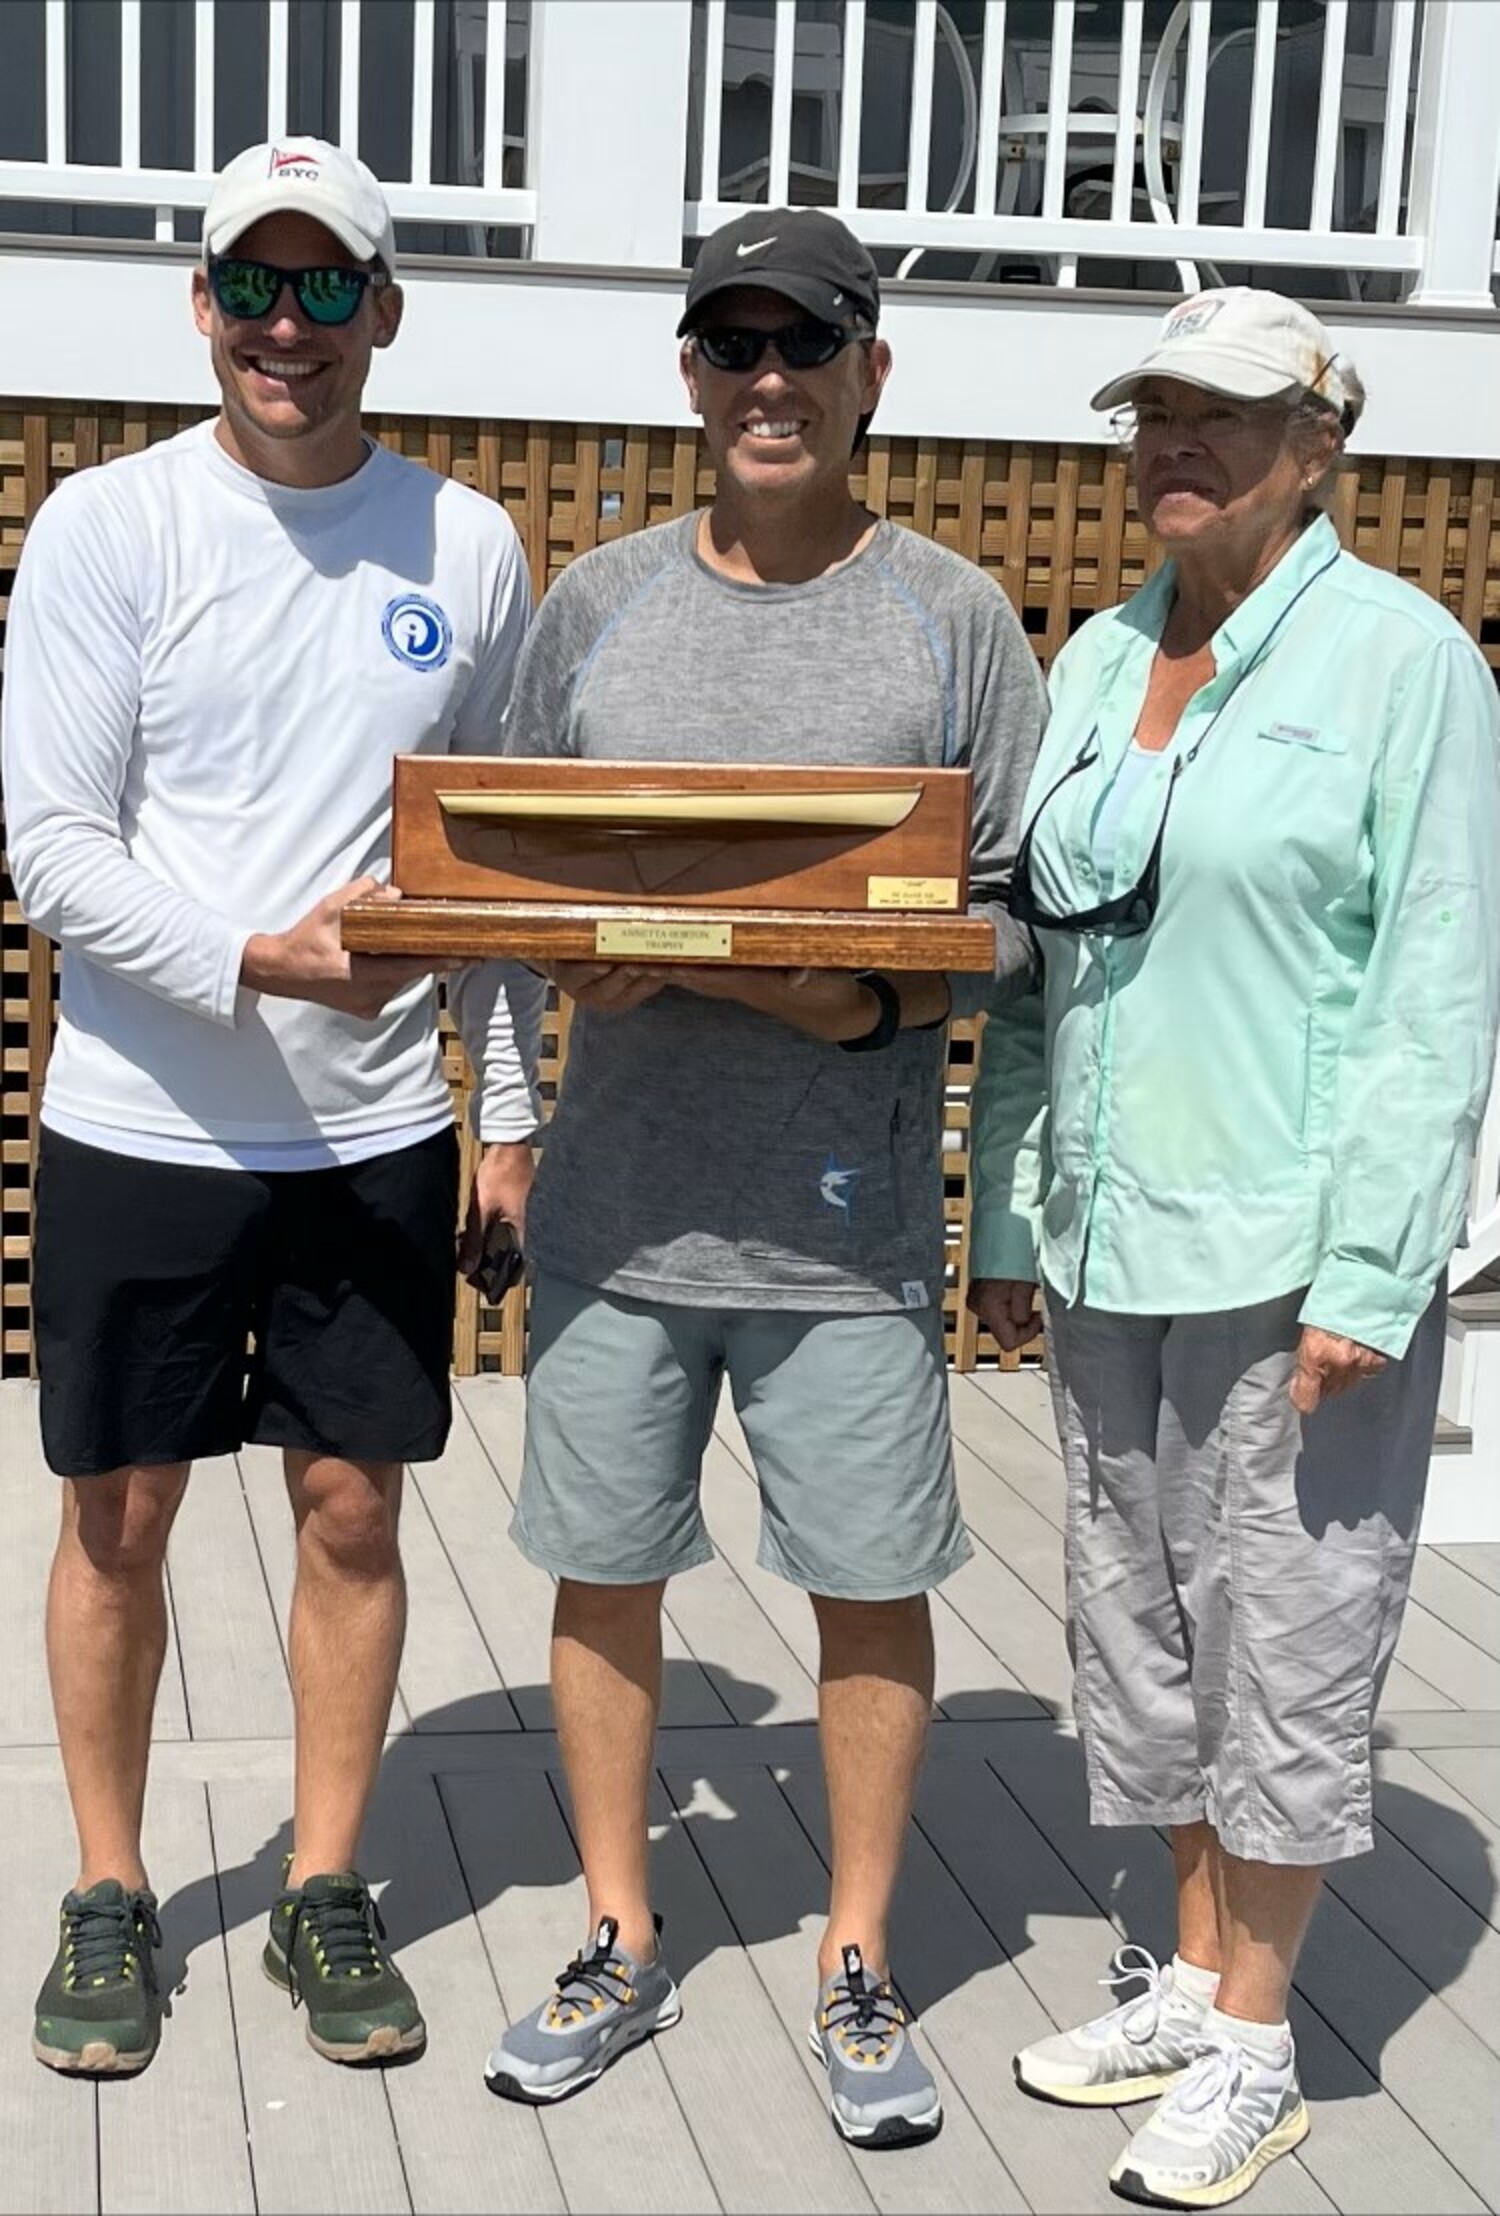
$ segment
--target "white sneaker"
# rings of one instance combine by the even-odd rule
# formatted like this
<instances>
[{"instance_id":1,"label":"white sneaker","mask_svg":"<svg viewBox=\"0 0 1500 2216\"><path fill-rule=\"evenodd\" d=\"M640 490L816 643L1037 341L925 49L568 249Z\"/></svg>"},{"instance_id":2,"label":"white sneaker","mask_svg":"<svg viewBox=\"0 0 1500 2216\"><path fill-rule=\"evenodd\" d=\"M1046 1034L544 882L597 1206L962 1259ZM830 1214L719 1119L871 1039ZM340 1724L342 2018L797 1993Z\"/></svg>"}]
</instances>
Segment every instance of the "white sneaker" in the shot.
<instances>
[{"instance_id":1,"label":"white sneaker","mask_svg":"<svg viewBox=\"0 0 1500 2216\"><path fill-rule=\"evenodd\" d=\"M1030 2045L1015 2057L1013 2066L1018 2086L1038 2097L1073 2105L1117 2106L1160 2096L1177 2084L1203 2048L1202 2026L1210 2003L1176 1986L1172 1964L1161 1967L1147 1949L1129 1944L1114 1954L1110 1975L1098 1982L1109 1989L1137 1983L1145 1988L1103 2016Z\"/></svg>"},{"instance_id":2,"label":"white sneaker","mask_svg":"<svg viewBox=\"0 0 1500 2216\"><path fill-rule=\"evenodd\" d=\"M1122 2197L1147 2204L1180 2209L1215 2208L1239 2198L1273 2160L1291 2151L1308 2135L1309 2121L1297 2078L1294 2051L1288 2036L1283 2058L1274 2060L1222 2033L1223 2019L1216 2016L1210 2031L1211 2041L1184 2077L1134 2135L1110 2172L1111 2184Z\"/></svg>"}]
</instances>

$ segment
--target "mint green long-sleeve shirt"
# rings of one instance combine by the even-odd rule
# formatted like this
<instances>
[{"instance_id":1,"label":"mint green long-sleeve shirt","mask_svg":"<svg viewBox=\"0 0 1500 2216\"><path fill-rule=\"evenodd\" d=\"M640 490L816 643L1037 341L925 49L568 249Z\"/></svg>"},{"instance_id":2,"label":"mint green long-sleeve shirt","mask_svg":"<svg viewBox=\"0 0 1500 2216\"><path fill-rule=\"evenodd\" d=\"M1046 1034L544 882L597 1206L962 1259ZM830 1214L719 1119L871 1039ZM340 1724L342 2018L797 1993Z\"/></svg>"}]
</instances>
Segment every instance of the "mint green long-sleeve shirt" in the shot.
<instances>
[{"instance_id":1,"label":"mint green long-sleeve shirt","mask_svg":"<svg viewBox=\"0 0 1500 2216\"><path fill-rule=\"evenodd\" d=\"M1500 1009L1500 708L1485 660L1457 624L1420 592L1342 552L1327 518L1317 520L1213 637L1215 670L1117 818L1111 879L1101 882L1092 836L1099 809L1129 746L1175 586L1169 563L1128 604L1090 619L1053 665L1051 721L1027 792L1025 821L1091 741L1099 759L1063 783L1042 808L1032 851L1033 884L1049 913L1079 912L1135 882L1148 857L1180 757L1162 855L1160 907L1143 936L1091 938L1041 930L1042 989L989 1014L974 1112L973 1274L1047 1280L1061 1298L1125 1313L1201 1313L1251 1304L1307 1286L1301 1319L1400 1357L1462 1229L1471 1159L1490 1083Z\"/></svg>"}]
</instances>

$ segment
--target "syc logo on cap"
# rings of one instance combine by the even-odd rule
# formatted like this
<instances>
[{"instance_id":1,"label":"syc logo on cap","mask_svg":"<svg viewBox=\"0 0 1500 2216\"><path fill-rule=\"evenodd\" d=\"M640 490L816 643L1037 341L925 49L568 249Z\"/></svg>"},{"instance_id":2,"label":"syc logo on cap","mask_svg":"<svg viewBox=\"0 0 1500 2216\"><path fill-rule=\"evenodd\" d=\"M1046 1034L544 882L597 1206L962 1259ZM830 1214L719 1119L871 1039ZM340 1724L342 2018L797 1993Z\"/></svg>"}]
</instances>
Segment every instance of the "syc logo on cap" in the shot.
<instances>
[{"instance_id":1,"label":"syc logo on cap","mask_svg":"<svg viewBox=\"0 0 1500 2216\"><path fill-rule=\"evenodd\" d=\"M282 150L273 146L270 150L267 175L272 178L298 177L316 182L322 175L321 166L316 157L304 150Z\"/></svg>"},{"instance_id":2,"label":"syc logo on cap","mask_svg":"<svg viewBox=\"0 0 1500 2216\"><path fill-rule=\"evenodd\" d=\"M452 629L445 612L434 602L415 593L397 595L387 604L382 617L382 635L391 654L405 666L424 673L439 669L446 663L452 648Z\"/></svg>"}]
</instances>

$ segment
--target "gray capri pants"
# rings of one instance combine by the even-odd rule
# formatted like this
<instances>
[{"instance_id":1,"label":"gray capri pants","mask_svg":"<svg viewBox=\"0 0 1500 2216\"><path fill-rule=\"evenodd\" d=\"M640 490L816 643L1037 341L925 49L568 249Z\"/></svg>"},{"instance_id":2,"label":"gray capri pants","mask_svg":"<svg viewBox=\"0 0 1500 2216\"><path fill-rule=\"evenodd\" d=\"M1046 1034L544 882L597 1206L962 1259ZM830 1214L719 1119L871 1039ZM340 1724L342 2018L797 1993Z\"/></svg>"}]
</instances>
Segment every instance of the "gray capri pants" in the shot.
<instances>
[{"instance_id":1,"label":"gray capri pants","mask_svg":"<svg viewBox=\"0 0 1500 2216\"><path fill-rule=\"evenodd\" d=\"M1233 1311L1172 1317L1117 1314L1047 1298L1053 1393L1067 1471L1066 1554L1068 1633L1093 1823L1171 1826L1207 1819L1230 1854L1272 1864L1319 1865L1371 1849L1371 1728L1406 1601L1432 1443L1444 1341L1442 1288L1415 1331L1407 1357L1301 1418L1287 1397L1300 1331L1301 1292Z\"/></svg>"}]
</instances>

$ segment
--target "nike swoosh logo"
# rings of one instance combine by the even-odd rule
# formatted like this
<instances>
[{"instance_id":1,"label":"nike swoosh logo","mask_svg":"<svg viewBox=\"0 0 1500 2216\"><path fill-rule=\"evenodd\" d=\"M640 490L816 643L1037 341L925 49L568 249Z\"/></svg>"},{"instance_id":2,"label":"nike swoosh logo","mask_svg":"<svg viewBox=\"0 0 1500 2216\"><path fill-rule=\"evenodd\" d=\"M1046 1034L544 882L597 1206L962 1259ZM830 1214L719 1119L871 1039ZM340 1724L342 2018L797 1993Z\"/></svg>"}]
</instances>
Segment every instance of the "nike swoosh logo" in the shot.
<instances>
[{"instance_id":1,"label":"nike swoosh logo","mask_svg":"<svg viewBox=\"0 0 1500 2216\"><path fill-rule=\"evenodd\" d=\"M738 258L743 258L751 254L759 252L776 243L775 236L749 244L737 244L736 253Z\"/></svg>"}]
</instances>

